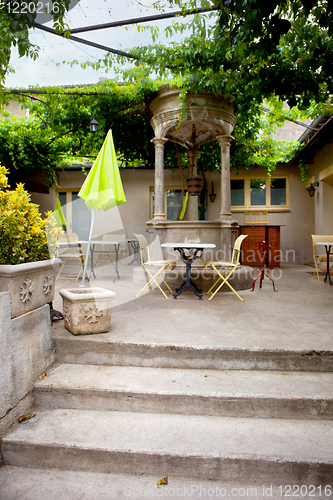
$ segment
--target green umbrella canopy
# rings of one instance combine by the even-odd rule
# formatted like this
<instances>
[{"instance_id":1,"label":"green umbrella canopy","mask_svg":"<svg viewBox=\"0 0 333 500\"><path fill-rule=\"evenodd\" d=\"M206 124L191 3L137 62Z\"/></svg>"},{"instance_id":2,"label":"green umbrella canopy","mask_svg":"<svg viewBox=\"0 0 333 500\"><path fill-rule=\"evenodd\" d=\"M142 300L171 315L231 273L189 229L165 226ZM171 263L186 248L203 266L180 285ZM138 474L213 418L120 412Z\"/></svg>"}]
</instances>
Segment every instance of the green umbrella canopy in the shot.
<instances>
[{"instance_id":1,"label":"green umbrella canopy","mask_svg":"<svg viewBox=\"0 0 333 500\"><path fill-rule=\"evenodd\" d=\"M88 208L93 208L96 210L101 210L106 211L115 206L125 203L126 201L118 166L111 129L108 134L100 151L89 173L78 194L85 202Z\"/></svg>"},{"instance_id":2,"label":"green umbrella canopy","mask_svg":"<svg viewBox=\"0 0 333 500\"><path fill-rule=\"evenodd\" d=\"M66 221L61 205L60 200L58 199L55 207L54 214L56 221L59 226L66 226Z\"/></svg>"}]
</instances>

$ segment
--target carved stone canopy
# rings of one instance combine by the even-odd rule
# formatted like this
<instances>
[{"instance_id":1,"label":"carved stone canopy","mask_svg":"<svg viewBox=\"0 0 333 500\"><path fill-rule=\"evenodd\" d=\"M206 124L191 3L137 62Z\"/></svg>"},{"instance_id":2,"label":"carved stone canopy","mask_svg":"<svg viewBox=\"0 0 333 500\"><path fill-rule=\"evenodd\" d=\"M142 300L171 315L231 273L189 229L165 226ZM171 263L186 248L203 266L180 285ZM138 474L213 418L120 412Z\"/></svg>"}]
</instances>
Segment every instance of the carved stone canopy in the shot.
<instances>
[{"instance_id":1,"label":"carved stone canopy","mask_svg":"<svg viewBox=\"0 0 333 500\"><path fill-rule=\"evenodd\" d=\"M171 141L179 144L190 150L195 150L204 144L209 142L215 140L217 136L224 135L230 136L236 123L236 118L234 114L234 106L221 96L203 91L197 94L188 94L184 103L179 98L182 89L176 88L170 88L169 85L164 85L159 88L157 95L148 105L149 109L153 116L151 123L156 138L165 138Z\"/></svg>"}]
</instances>

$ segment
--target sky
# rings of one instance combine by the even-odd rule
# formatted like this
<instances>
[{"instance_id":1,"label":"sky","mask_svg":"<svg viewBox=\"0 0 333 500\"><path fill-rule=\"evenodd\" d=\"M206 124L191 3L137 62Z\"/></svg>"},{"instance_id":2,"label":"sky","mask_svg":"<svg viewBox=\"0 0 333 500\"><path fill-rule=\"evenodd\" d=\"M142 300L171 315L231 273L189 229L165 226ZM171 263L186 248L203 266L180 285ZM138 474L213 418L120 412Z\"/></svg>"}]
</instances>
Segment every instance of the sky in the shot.
<instances>
[{"instance_id":1,"label":"sky","mask_svg":"<svg viewBox=\"0 0 333 500\"><path fill-rule=\"evenodd\" d=\"M77 65L71 68L68 64L62 64L63 61L69 61L78 60L79 62L96 61L105 55L105 51L67 40L40 30L30 30L30 37L32 42L40 47L39 58L35 61L28 58L19 58L15 47L12 52L11 65L16 72L8 75L6 82L6 87L15 88L25 88L36 85L42 86L53 85L83 84L96 83L99 79L115 77L115 73L111 71L107 73L103 70L96 71L90 68L84 69ZM81 0L67 15L66 21L70 28L74 28L159 14L152 6L153 1L144 0L140 2L136 0ZM127 27L113 28L91 32L81 33L76 36L113 48L127 51L132 47L151 44L152 40L149 31L138 33L137 26L133 25ZM162 41L167 39L163 36L163 29L173 21L169 19L154 22L160 31ZM180 8L171 8L167 5L164 12L171 12ZM52 23L46 24L52 28ZM59 67L56 63L61 63Z\"/></svg>"}]
</instances>

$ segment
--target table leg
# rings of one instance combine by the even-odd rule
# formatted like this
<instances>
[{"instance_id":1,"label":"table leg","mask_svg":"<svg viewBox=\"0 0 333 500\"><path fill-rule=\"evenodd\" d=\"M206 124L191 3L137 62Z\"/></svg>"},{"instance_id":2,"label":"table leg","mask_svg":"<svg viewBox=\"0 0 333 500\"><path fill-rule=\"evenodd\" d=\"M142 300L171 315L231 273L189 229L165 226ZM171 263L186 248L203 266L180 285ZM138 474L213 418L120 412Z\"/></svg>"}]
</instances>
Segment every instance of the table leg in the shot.
<instances>
[{"instance_id":1,"label":"table leg","mask_svg":"<svg viewBox=\"0 0 333 500\"><path fill-rule=\"evenodd\" d=\"M132 261L127 265L130 265L136 262L139 264L141 264L139 257L139 243L135 241L133 242L129 242L131 247L133 250L133 257Z\"/></svg>"},{"instance_id":2,"label":"table leg","mask_svg":"<svg viewBox=\"0 0 333 500\"><path fill-rule=\"evenodd\" d=\"M191 267L192 263L196 258L198 251L197 249L194 254L191 258L187 258L183 249L176 249L179 251L181 259L186 265L186 281L182 283L182 285L177 289L173 295L175 300L184 290L189 288L201 301L202 299L202 290L199 290L195 283L191 279Z\"/></svg>"},{"instance_id":3,"label":"table leg","mask_svg":"<svg viewBox=\"0 0 333 500\"><path fill-rule=\"evenodd\" d=\"M120 279L120 277L118 269L118 256L119 252L120 244L116 244L114 245L115 251L115 271L113 281L114 282L117 278Z\"/></svg>"},{"instance_id":4,"label":"table leg","mask_svg":"<svg viewBox=\"0 0 333 500\"><path fill-rule=\"evenodd\" d=\"M330 285L332 285L332 282L330 274L330 258L331 250L332 246L330 245L325 245L325 248L327 256L327 265L326 274L324 280L324 282L327 282L327 277L329 280Z\"/></svg>"}]
</instances>

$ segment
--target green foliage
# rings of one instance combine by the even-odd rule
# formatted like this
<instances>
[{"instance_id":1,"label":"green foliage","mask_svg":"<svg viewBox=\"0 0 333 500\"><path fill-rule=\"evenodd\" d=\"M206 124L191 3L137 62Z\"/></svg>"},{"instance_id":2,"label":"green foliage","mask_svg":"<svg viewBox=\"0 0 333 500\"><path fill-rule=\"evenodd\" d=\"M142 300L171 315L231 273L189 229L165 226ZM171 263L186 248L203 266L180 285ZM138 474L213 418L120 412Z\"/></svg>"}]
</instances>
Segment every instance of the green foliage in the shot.
<instances>
[{"instance_id":1,"label":"green foliage","mask_svg":"<svg viewBox=\"0 0 333 500\"><path fill-rule=\"evenodd\" d=\"M64 232L61 226L60 227L54 214L51 210L45 213L46 218L44 222L45 222L45 232L47 240L48 249L50 258L56 257L57 253L57 242L59 238Z\"/></svg>"},{"instance_id":2,"label":"green foliage","mask_svg":"<svg viewBox=\"0 0 333 500\"><path fill-rule=\"evenodd\" d=\"M10 183L14 185L23 178L26 183L29 184L29 180L34 178L37 173L41 172L45 174L47 183L50 187L56 180L55 173L55 168L59 165L63 152L70 148L73 140L67 135L57 136L49 129L42 130L40 127L41 123L37 118L28 119L12 118L13 119L0 120L0 163L7 165L10 173Z\"/></svg>"},{"instance_id":3,"label":"green foliage","mask_svg":"<svg viewBox=\"0 0 333 500\"><path fill-rule=\"evenodd\" d=\"M108 130L112 129L120 167L145 165L153 168L155 160L154 146L151 141L154 135L150 122L151 117L146 105L146 99L154 94L162 81L149 79L146 69L140 68L126 72L127 83L120 85L114 80L105 81L98 85L82 88L66 89L54 87L44 89L48 94L38 97L54 110L55 120L45 128L40 128L40 118L48 122L50 116L49 108L38 101L34 102L26 101L30 117L26 119L14 118L0 121L0 162L7 165L11 173L10 181L13 186L19 179L28 183L39 171L44 173L49 186L56 184L55 168L65 164L85 164L95 159L103 143ZM239 103L236 113L237 124L233 133L235 138L231 146L231 164L237 168L241 166L260 165L265 167L268 173L275 168L276 163L286 161L300 147L299 143L279 143L271 138L271 132L283 124L286 118L304 120L310 116L294 108L285 107L281 101L275 97L264 102L263 106L271 110L272 114L264 112L259 104L254 104L250 108ZM198 159L199 172L211 171L220 168L220 148L218 140L201 147ZM167 141L165 149L165 168L178 168L178 160L174 144ZM89 126L93 113L100 125L96 135L89 133ZM179 148L183 166L187 170L187 156L185 148ZM318 112L315 106L308 111L313 115Z\"/></svg>"},{"instance_id":4,"label":"green foliage","mask_svg":"<svg viewBox=\"0 0 333 500\"><path fill-rule=\"evenodd\" d=\"M29 193L25 191L22 184L18 184L15 190L9 190L7 178L8 170L4 167L0 165L0 264L19 264L25 262L30 262L49 259L49 254L45 231L45 223L38 210L38 205L31 203L31 198Z\"/></svg>"}]
</instances>

